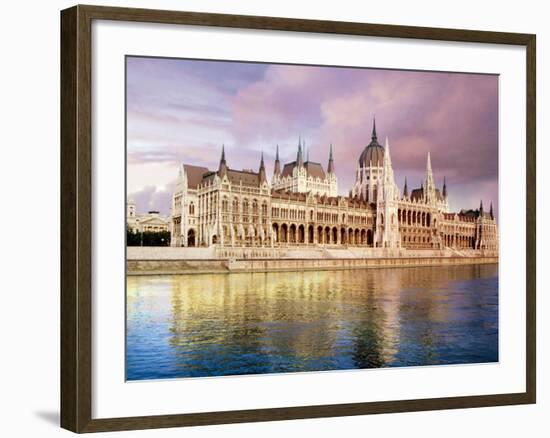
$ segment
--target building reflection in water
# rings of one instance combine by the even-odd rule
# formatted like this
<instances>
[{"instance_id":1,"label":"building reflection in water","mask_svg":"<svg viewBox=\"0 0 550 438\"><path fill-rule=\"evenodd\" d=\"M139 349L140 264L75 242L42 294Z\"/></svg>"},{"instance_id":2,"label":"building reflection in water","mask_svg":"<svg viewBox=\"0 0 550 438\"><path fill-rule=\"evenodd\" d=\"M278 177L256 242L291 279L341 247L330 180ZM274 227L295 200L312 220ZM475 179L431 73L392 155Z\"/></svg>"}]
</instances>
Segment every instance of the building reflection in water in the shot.
<instances>
[{"instance_id":1,"label":"building reflection in water","mask_svg":"<svg viewBox=\"0 0 550 438\"><path fill-rule=\"evenodd\" d=\"M447 267L281 273L255 273L220 275L148 276L127 277L127 376L129 380L158 378L290 372L400 366L490 362L498 360L498 265L470 265Z\"/></svg>"}]
</instances>

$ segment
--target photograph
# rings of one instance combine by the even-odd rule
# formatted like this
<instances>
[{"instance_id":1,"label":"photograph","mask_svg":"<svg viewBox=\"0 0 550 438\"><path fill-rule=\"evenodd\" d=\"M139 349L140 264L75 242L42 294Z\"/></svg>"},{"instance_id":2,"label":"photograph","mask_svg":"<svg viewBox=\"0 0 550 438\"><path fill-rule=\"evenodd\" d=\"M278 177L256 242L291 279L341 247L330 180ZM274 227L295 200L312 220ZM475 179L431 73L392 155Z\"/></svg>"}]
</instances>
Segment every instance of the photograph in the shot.
<instances>
[{"instance_id":1,"label":"photograph","mask_svg":"<svg viewBox=\"0 0 550 438\"><path fill-rule=\"evenodd\" d=\"M405 70L375 68L133 56L125 57L126 129L126 205L126 290L126 381L368 369L494 363L499 360L499 79L497 74Z\"/></svg>"}]
</instances>

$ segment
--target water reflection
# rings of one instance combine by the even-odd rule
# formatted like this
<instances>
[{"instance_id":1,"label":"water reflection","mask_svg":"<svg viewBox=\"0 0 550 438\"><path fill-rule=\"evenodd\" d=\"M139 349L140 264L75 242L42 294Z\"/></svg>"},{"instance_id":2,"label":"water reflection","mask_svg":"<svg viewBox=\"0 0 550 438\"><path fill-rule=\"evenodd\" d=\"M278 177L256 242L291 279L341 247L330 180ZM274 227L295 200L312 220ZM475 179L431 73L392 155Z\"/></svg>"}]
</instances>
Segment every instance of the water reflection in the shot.
<instances>
[{"instance_id":1,"label":"water reflection","mask_svg":"<svg viewBox=\"0 0 550 438\"><path fill-rule=\"evenodd\" d=\"M461 363L498 361L498 265L470 265L468 266L366 270L214 275L154 276L127 277L127 376L128 380L141 379L247 374Z\"/></svg>"}]
</instances>

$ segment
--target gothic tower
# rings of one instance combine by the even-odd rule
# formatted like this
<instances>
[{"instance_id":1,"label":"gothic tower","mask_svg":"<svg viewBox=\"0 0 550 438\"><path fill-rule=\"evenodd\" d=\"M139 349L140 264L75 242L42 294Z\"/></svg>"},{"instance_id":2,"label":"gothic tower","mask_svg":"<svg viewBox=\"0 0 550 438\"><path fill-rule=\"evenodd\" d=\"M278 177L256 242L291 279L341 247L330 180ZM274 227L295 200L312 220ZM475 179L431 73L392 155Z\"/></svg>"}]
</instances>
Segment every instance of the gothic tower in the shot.
<instances>
[{"instance_id":1,"label":"gothic tower","mask_svg":"<svg viewBox=\"0 0 550 438\"><path fill-rule=\"evenodd\" d=\"M225 155L224 145L222 145L222 149L218 172L219 177L222 178L227 174L227 165Z\"/></svg>"},{"instance_id":2,"label":"gothic tower","mask_svg":"<svg viewBox=\"0 0 550 438\"><path fill-rule=\"evenodd\" d=\"M433 175L431 163L431 159L430 152L428 152L427 158L426 173L424 189L424 199L426 203L431 204L435 204L437 200L436 194L436 190Z\"/></svg>"},{"instance_id":3,"label":"gothic tower","mask_svg":"<svg viewBox=\"0 0 550 438\"><path fill-rule=\"evenodd\" d=\"M401 242L398 220L398 204L400 197L399 190L395 182L391 159L389 142L386 137L383 165L382 177L378 184L377 197L376 224L375 238L376 246L386 248L400 248Z\"/></svg>"},{"instance_id":4,"label":"gothic tower","mask_svg":"<svg viewBox=\"0 0 550 438\"><path fill-rule=\"evenodd\" d=\"M274 166L274 170L273 179L280 177L281 173L281 169L279 157L279 147L277 144L276 149L276 156Z\"/></svg>"},{"instance_id":5,"label":"gothic tower","mask_svg":"<svg viewBox=\"0 0 550 438\"><path fill-rule=\"evenodd\" d=\"M338 195L338 190L337 179L335 169L333 154L333 148L331 142L329 150L329 157L327 169L327 173L326 178L329 185L329 196L334 196L334 197Z\"/></svg>"},{"instance_id":6,"label":"gothic tower","mask_svg":"<svg viewBox=\"0 0 550 438\"><path fill-rule=\"evenodd\" d=\"M261 158L259 170L259 182L261 186L263 183L267 183L267 178L265 169L263 152L262 150L261 157Z\"/></svg>"}]
</instances>

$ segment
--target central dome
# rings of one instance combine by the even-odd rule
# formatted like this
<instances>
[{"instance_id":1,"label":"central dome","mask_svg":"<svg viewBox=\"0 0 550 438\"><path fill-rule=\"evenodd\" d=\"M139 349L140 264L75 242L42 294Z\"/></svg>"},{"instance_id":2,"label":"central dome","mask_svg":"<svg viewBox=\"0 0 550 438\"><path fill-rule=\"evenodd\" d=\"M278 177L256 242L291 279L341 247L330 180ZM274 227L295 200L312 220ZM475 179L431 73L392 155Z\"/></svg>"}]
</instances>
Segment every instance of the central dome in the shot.
<instances>
[{"instance_id":1,"label":"central dome","mask_svg":"<svg viewBox=\"0 0 550 438\"><path fill-rule=\"evenodd\" d=\"M362 152L359 158L359 163L360 167L368 167L371 165L375 167L382 167L384 158L385 151L383 147L378 143L377 138L375 121L373 121L373 129L372 133L371 142Z\"/></svg>"},{"instance_id":2,"label":"central dome","mask_svg":"<svg viewBox=\"0 0 550 438\"><path fill-rule=\"evenodd\" d=\"M378 143L376 139L373 139L369 145L365 147L361 154L359 158L359 163L360 167L367 167L371 166L378 167L382 167L384 158L385 151L383 147Z\"/></svg>"}]
</instances>

